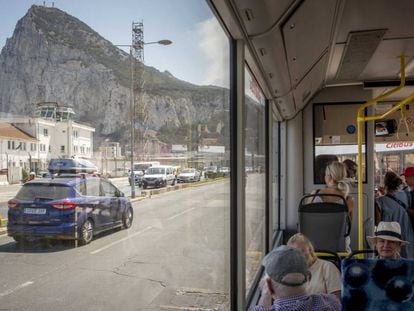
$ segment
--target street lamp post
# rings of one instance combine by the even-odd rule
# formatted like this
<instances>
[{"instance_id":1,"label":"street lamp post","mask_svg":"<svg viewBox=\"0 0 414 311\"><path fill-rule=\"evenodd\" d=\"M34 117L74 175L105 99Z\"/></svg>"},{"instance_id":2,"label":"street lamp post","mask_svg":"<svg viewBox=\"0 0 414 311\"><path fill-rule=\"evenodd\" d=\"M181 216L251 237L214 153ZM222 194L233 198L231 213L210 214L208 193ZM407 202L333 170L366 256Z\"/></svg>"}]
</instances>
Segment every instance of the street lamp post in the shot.
<instances>
[{"instance_id":1,"label":"street lamp post","mask_svg":"<svg viewBox=\"0 0 414 311\"><path fill-rule=\"evenodd\" d=\"M130 91L130 139L131 137L130 145L131 143L130 165L131 175L130 173L131 185L131 198L135 198L135 185L134 162L135 137L135 107L134 80L134 75L135 61L133 55L133 50L138 48L143 49L143 45L156 44L164 45L168 45L172 44L172 41L164 39L164 40L155 41L151 42L142 42L141 46L131 45L114 45L120 47L129 47L130 49L129 53L130 57L131 78ZM141 93L143 91L140 89Z\"/></svg>"},{"instance_id":2,"label":"street lamp post","mask_svg":"<svg viewBox=\"0 0 414 311\"><path fill-rule=\"evenodd\" d=\"M130 97L130 128L131 148L130 152L131 152L130 168L131 172L130 177L131 183L130 181L131 189L131 198L135 198L135 183L134 164L133 166L134 159L135 137L134 132L135 134L135 126L134 122L135 116L134 91L133 85L134 83L134 62L132 52L132 44L130 47L130 60L131 74Z\"/></svg>"},{"instance_id":3,"label":"street lamp post","mask_svg":"<svg viewBox=\"0 0 414 311\"><path fill-rule=\"evenodd\" d=\"M32 166L32 157L30 152L28 152L29 158L29 172L33 171Z\"/></svg>"}]
</instances>

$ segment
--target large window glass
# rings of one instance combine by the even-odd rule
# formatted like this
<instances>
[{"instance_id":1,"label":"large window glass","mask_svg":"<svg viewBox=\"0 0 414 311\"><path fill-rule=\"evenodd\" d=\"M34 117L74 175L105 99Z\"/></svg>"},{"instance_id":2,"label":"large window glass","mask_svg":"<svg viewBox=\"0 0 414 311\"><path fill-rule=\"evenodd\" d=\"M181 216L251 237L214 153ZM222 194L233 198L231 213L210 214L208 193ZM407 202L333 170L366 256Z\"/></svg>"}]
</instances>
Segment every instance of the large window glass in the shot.
<instances>
[{"instance_id":1,"label":"large window glass","mask_svg":"<svg viewBox=\"0 0 414 311\"><path fill-rule=\"evenodd\" d=\"M265 128L265 97L253 76L246 66L245 73L245 103L246 117L245 140L245 167L246 197L245 196L246 207L246 290L249 291L255 279L255 277L261 265L261 260L265 252L265 241L266 223L265 218L266 198L265 149L266 145Z\"/></svg>"},{"instance_id":2,"label":"large window glass","mask_svg":"<svg viewBox=\"0 0 414 311\"><path fill-rule=\"evenodd\" d=\"M38 176L46 175L50 160L56 158L82 159L91 162L96 169L67 167L67 172L42 183L42 196L63 199L52 203L38 198L16 199L9 204L15 215L9 221L9 235L0 238L0 262L2 274L0 294L3 309L18 310L228 310L230 286L230 132L230 39L206 1L183 0L169 1L162 0L121 2L94 0L86 1L52 1L32 6L33 1L21 1L1 11L0 56L0 126L10 124L0 149L0 173L9 176L10 187L1 186L8 177L0 175L0 196L3 202L13 197L32 170ZM257 115L262 118L262 103L249 96L249 108L254 114L249 119L248 157L250 169L247 173L251 216L263 196L256 193L264 184L263 123L256 120ZM16 137L23 143L38 143L42 148L27 150L7 144ZM250 253L255 260L257 223L251 223ZM4 203L0 208L1 219L7 217L7 208ZM86 178L86 191L79 181ZM107 177L112 184L101 183ZM78 237L78 249L72 240Z\"/></svg>"},{"instance_id":3,"label":"large window glass","mask_svg":"<svg viewBox=\"0 0 414 311\"><path fill-rule=\"evenodd\" d=\"M392 171L399 175L404 172L405 167L414 166L414 142L413 127L414 112L407 105L403 115L401 110L388 114L385 119L375 121L375 142L374 146L375 150L374 157L375 173L375 187L379 188L384 186L384 177L387 171ZM384 103L378 103L375 107L375 115L382 115L393 107L397 103L389 102Z\"/></svg>"},{"instance_id":4,"label":"large window glass","mask_svg":"<svg viewBox=\"0 0 414 311\"><path fill-rule=\"evenodd\" d=\"M357 173L358 152L357 137L357 111L361 104L344 103L346 104L320 104L314 105L313 123L314 127L314 184L324 184L325 169L327 164L333 161L343 162L346 166L349 178L358 178ZM363 156L362 163L363 180L365 181L366 172L365 157L365 123L362 128L363 132L363 141L362 152Z\"/></svg>"}]
</instances>

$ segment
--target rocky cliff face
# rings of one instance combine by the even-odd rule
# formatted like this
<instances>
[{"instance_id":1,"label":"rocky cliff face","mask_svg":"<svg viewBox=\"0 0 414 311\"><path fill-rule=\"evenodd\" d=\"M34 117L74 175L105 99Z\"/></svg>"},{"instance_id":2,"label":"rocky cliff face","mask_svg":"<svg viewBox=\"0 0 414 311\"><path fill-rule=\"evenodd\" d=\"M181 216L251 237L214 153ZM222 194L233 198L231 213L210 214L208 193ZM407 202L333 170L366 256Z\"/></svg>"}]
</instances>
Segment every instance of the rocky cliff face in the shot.
<instances>
[{"instance_id":1,"label":"rocky cliff face","mask_svg":"<svg viewBox=\"0 0 414 311\"><path fill-rule=\"evenodd\" d=\"M129 55L114 46L84 23L56 8L32 6L25 16L18 22L12 37L8 39L0 55L0 112L8 112L26 115L33 115L36 103L42 101L52 101L74 108L77 120L93 125L101 137L122 141L128 128L130 93L130 62ZM216 87L200 87L177 79L167 72L162 73L151 67L145 67L145 94L143 98L147 110L145 127L156 130L163 125L172 124L179 126L182 121L191 117L193 123L208 123L210 118L226 109L228 102L223 103L223 95L229 91Z\"/></svg>"}]
</instances>

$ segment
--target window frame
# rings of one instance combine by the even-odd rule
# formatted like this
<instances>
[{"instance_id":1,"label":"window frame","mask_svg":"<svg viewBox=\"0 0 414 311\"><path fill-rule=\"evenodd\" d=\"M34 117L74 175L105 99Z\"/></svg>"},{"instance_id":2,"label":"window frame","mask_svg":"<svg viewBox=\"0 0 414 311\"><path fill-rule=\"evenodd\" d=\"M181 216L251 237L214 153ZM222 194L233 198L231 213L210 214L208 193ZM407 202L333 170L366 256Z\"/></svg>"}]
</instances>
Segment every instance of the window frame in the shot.
<instances>
[{"instance_id":1,"label":"window frame","mask_svg":"<svg viewBox=\"0 0 414 311\"><path fill-rule=\"evenodd\" d=\"M317 182L316 179L316 149L315 136L316 138L315 125L316 107L325 106L329 106L352 105L361 105L364 103L359 101L357 102L339 102L317 103L312 104L312 155L313 159L312 168L312 178L313 184L318 185L323 185L325 182ZM365 184L367 183L368 169L368 165L371 165L367 161L367 122L364 122L363 144L361 145L365 146L365 153L362 153L364 159L362 159L365 169L363 173L364 178L363 183ZM367 110L366 108L363 115L367 116ZM356 124L356 119L355 122Z\"/></svg>"}]
</instances>

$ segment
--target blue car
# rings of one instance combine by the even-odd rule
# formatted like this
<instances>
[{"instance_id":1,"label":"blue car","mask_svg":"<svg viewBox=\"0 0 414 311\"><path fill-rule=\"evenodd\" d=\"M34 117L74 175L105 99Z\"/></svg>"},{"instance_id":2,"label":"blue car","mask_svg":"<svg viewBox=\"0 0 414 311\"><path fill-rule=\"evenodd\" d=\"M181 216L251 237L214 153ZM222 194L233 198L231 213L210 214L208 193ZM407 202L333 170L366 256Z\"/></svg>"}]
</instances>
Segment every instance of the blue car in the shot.
<instances>
[{"instance_id":1,"label":"blue car","mask_svg":"<svg viewBox=\"0 0 414 311\"><path fill-rule=\"evenodd\" d=\"M106 179L98 177L88 177L84 175L70 175L66 176L63 174L59 177L38 179L25 183L15 197L8 202L8 235L14 238L16 242L30 241L35 238L70 239L78 239L81 244L88 244L96 234L117 227L129 228L132 224L133 218L133 210L129 199L111 183Z\"/></svg>"}]
</instances>

